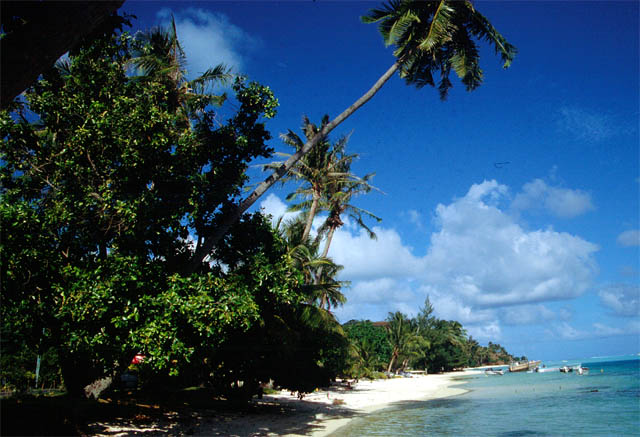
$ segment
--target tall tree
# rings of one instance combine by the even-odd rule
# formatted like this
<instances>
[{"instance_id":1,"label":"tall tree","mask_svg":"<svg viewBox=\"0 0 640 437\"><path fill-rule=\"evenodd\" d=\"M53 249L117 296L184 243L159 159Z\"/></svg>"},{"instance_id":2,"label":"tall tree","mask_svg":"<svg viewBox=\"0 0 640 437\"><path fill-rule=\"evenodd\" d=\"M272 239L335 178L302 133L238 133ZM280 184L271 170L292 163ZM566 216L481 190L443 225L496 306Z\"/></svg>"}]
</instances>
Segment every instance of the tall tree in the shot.
<instances>
[{"instance_id":1,"label":"tall tree","mask_svg":"<svg viewBox=\"0 0 640 437\"><path fill-rule=\"evenodd\" d=\"M328 181L326 192L329 214L319 233L326 233L326 240L322 256L327 257L328 253L335 231L343 225L342 217L345 213L354 220L356 224L367 232L370 238L375 239L376 235L366 224L363 219L363 215L380 222L381 219L372 213L356 206L351 203L353 198L358 195L369 193L374 187L369 183L375 174L371 173L361 178L356 177L350 172L350 168L352 160L356 155L352 155L350 159L342 160L339 167L339 174L343 175L346 174L350 176L349 178L341 177L333 177Z\"/></svg>"},{"instance_id":2,"label":"tall tree","mask_svg":"<svg viewBox=\"0 0 640 437\"><path fill-rule=\"evenodd\" d=\"M471 0L442 0L436 1L392 0L381 8L372 10L361 19L367 23L379 23L378 27L386 45L396 46L394 53L396 60L365 94L325 126L298 151L255 188L253 192L231 210L223 223L211 234L199 253L201 259L205 257L236 220L270 187L287 174L293 165L336 127L372 98L397 71L408 84L420 88L426 85L435 86L434 73L440 75L438 90L442 99L446 98L448 91L452 86L449 76L452 69L470 92L482 84L483 74L479 64L479 52L476 40L483 40L489 43L502 58L504 68L509 67L516 54L516 48L508 42L474 6Z\"/></svg>"},{"instance_id":3,"label":"tall tree","mask_svg":"<svg viewBox=\"0 0 640 437\"><path fill-rule=\"evenodd\" d=\"M217 95L210 92L215 85L228 83L232 78L229 68L222 64L213 67L191 80L187 80L186 56L178 37L174 17L168 27L155 27L149 30L137 33L133 43L133 57L131 62L143 76L161 82L168 83L169 101L175 109L183 111L183 119L188 123L189 117L203 112L208 105L219 106L226 100L226 94Z\"/></svg>"},{"instance_id":4,"label":"tall tree","mask_svg":"<svg viewBox=\"0 0 640 437\"><path fill-rule=\"evenodd\" d=\"M371 321L360 321L352 320L342 325L349 338L356 349L356 358L359 358L356 366L363 370L361 365L367 368L371 371L377 371L385 369L391 357L392 348L388 339L388 334L385 328L381 326L374 326Z\"/></svg>"},{"instance_id":5,"label":"tall tree","mask_svg":"<svg viewBox=\"0 0 640 437\"><path fill-rule=\"evenodd\" d=\"M319 239L302 238L303 226L306 221L304 214L285 223L280 232L287 242L292 267L303 273L304 281L302 288L304 292L308 297L308 303L314 303L320 308L330 311L331 307L335 307L346 303L346 298L341 291L342 287L348 286L349 282L336 280L336 276L343 266L335 264L330 258L319 255Z\"/></svg>"},{"instance_id":6,"label":"tall tree","mask_svg":"<svg viewBox=\"0 0 640 437\"><path fill-rule=\"evenodd\" d=\"M153 77L138 80L127 76L131 39L124 35L100 38L71 57L68 70L51 69L26 95L29 112L17 103L14 113L0 112L0 211L4 237L0 241L0 281L2 285L2 336L38 348L56 347L67 389L78 396L86 384L116 367L126 367L135 353L143 350L156 370L174 374L182 364L201 353L201 348L214 348L224 341L229 330L245 330L260 320L264 305L277 308L301 301L297 273L292 274L278 245L259 217L246 217L235 225L240 227L217 247L217 258L201 266L201 275L184 275L193 255L192 242L214 225L220 209L240 192L248 162L257 156L270 157L271 150L264 144L269 135L261 119L277 105L272 94L260 84L237 81L233 87L240 107L222 127L212 122L215 114L207 111L194 120L191 128L182 127L182 114L167 101L174 85Z\"/></svg>"},{"instance_id":7,"label":"tall tree","mask_svg":"<svg viewBox=\"0 0 640 437\"><path fill-rule=\"evenodd\" d=\"M409 318L401 312L389 313L387 320L388 324L386 328L388 341L392 348L391 357L387 368L387 372L392 371L397 360L404 355L409 355L415 348L419 339L417 334Z\"/></svg>"},{"instance_id":8,"label":"tall tree","mask_svg":"<svg viewBox=\"0 0 640 437\"><path fill-rule=\"evenodd\" d=\"M337 173L341 162L350 158L343 153L348 137L342 137L333 145L327 137L323 137L311 151L302 157L280 181L284 183L292 180L301 181L303 184L285 198L289 201L299 198L305 198L302 202L289 207L289 211L308 211L305 226L302 236L303 242L310 234L313 221L317 213L326 208L325 193L329 179L348 178L348 174ZM307 140L312 138L329 122L329 118L326 114L322 119L320 127L310 122L306 115L303 119L302 130ZM297 151L304 147L304 142L294 131L290 130L280 136L283 141ZM283 162L274 162L264 166L265 169L278 169ZM280 155L290 157L290 154L282 153Z\"/></svg>"}]
</instances>

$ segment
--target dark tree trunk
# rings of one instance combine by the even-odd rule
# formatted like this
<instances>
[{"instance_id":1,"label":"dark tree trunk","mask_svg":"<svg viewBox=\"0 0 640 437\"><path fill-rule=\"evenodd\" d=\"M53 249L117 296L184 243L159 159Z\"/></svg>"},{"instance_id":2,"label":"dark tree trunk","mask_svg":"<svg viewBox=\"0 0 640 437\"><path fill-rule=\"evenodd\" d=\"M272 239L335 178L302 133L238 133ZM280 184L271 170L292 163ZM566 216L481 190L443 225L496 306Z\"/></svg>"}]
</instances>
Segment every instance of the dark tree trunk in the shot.
<instances>
[{"instance_id":1,"label":"dark tree trunk","mask_svg":"<svg viewBox=\"0 0 640 437\"><path fill-rule=\"evenodd\" d=\"M67 394L71 397L76 398L85 397L86 395L84 389L87 385L91 383L94 378L89 364L74 356L68 356L61 359L60 365L63 379Z\"/></svg>"}]
</instances>

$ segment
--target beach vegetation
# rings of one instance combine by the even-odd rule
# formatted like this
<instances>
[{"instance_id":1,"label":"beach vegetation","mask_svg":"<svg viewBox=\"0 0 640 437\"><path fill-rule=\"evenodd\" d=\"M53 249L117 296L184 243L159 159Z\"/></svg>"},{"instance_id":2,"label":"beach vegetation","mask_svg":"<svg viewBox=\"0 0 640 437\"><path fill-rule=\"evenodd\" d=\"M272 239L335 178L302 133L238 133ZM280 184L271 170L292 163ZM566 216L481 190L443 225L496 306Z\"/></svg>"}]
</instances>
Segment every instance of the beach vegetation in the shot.
<instances>
[{"instance_id":1,"label":"beach vegetation","mask_svg":"<svg viewBox=\"0 0 640 437\"><path fill-rule=\"evenodd\" d=\"M355 196L371 192L373 172L360 178L350 171L357 154L346 154L347 135L331 144L328 134L373 96L395 72L415 87L437 86L443 100L452 85L448 78L452 68L470 91L482 82L475 39L487 39L508 67L516 51L468 1L396 2L370 12L362 21L377 22L386 45L395 45L395 62L366 94L332 121L326 115L318 127L305 118L303 124L304 140L290 130L282 139L296 149L286 161L267 166L275 172L242 201L250 161L273 157L266 123L277 114L278 101L269 87L234 75L222 64L191 80L173 20L168 29L157 28L133 36L121 31L100 32L69 52L69 58L44 72L20 100L6 105L0 116L0 214L3 236L0 242L2 384L21 391L35 385L57 387L62 383L69 397L85 397L87 386L96 381L122 381L122 376L135 374L137 386L147 391L201 387L228 400L244 403L260 392L264 381L305 394L339 376L374 377L418 367L439 371L505 356L497 346L472 345L460 323L435 319L429 301L417 318L391 312L384 328L363 321L340 326L331 310L347 301L341 289L349 284L338 279L341 268L327 256L334 236L347 216L374 238L363 218L381 219L353 204ZM298 220L280 228L260 213L247 214L247 210L273 183L291 180L304 182L288 199L303 199L291 208L302 212ZM328 214L315 239L311 237L311 224L321 211ZM40 372L32 372L28 363L41 362ZM436 86L433 73L442 75ZM223 83L228 92L216 92ZM132 366L133 357L144 356Z\"/></svg>"},{"instance_id":2,"label":"beach vegetation","mask_svg":"<svg viewBox=\"0 0 640 437\"><path fill-rule=\"evenodd\" d=\"M0 245L2 296L2 356L26 371L19 374L3 364L3 376L19 388L35 384L29 362L39 355L52 368L41 374L48 385L60 375L69 396L85 396L85 386L101 378L118 382L124 373L135 372L140 387L152 390L203 385L226 398L244 402L259 391L259 383L271 380L283 387L305 392L329 382L343 364L349 345L336 318L311 303L304 281L305 271L294 264L287 244L260 213L244 215L206 258L201 257L203 243L219 224L248 181L245 172L251 159L272 156L265 121L274 116L278 101L268 87L236 77L232 87L234 105L229 118L221 123L215 104L223 104L225 100L185 80L174 30L161 39L163 50L154 51L154 40L137 39L124 32L97 38L71 53L69 59L46 72L25 94L25 102L17 102L0 114L0 201L3 236ZM140 53L155 53L163 60L158 69L150 68ZM131 369L132 358L139 353L146 358ZM342 298L336 295L328 299L337 304ZM215 73L205 79L227 78ZM130 69L137 63L143 72Z\"/></svg>"}]
</instances>

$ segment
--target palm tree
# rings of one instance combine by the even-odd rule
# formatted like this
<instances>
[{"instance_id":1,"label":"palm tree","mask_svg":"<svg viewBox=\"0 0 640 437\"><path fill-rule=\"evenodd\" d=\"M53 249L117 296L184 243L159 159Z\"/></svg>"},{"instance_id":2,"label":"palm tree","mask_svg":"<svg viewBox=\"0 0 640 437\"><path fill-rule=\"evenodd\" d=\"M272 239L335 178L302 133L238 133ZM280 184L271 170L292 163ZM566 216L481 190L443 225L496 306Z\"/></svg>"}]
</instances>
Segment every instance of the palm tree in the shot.
<instances>
[{"instance_id":1,"label":"palm tree","mask_svg":"<svg viewBox=\"0 0 640 437\"><path fill-rule=\"evenodd\" d=\"M387 372L391 372L396 361L402 354L406 354L410 350L411 346L415 339L415 333L411 325L411 321L402 312L397 312L393 313L389 313L387 320L388 324L386 327L388 341L392 348L392 353L390 361L388 365Z\"/></svg>"},{"instance_id":2,"label":"palm tree","mask_svg":"<svg viewBox=\"0 0 640 437\"><path fill-rule=\"evenodd\" d=\"M173 17L169 28L156 27L144 32L138 32L134 40L132 63L144 78L170 83L172 92L170 99L176 109L183 111L185 118L202 111L209 105L216 106L222 105L226 98L225 94L218 95L208 92L213 85L227 83L232 77L229 68L221 64L209 69L193 80L187 80L186 56L178 38L175 21Z\"/></svg>"},{"instance_id":3,"label":"palm tree","mask_svg":"<svg viewBox=\"0 0 640 437\"><path fill-rule=\"evenodd\" d=\"M342 305L346 302L346 298L341 291L343 287L349 286L350 281L340 281L336 279L337 275L344 267L333 263L329 258L321 257L321 259L329 260L331 262L319 265L315 273L314 290L314 294L319 307L324 308L328 311L333 307L337 307Z\"/></svg>"},{"instance_id":4,"label":"palm tree","mask_svg":"<svg viewBox=\"0 0 640 437\"><path fill-rule=\"evenodd\" d=\"M433 1L391 0L380 9L374 9L361 19L366 23L379 23L378 27L386 45L396 46L394 53L396 60L365 94L325 126L299 150L253 190L225 219L208 239L204 253L208 254L231 226L269 188L285 175L295 163L336 127L372 98L387 81L398 71L408 84L419 88L428 85L435 86L433 74L441 74L438 88L442 99L446 98L448 91L452 86L449 76L452 69L470 92L481 84L483 75L479 65L479 49L474 39L487 41L502 58L504 68L509 67L517 51L491 24L486 18L477 11L470 0L441 0ZM201 259L193 262L199 264Z\"/></svg>"},{"instance_id":5,"label":"palm tree","mask_svg":"<svg viewBox=\"0 0 640 437\"><path fill-rule=\"evenodd\" d=\"M339 172L341 162L350 158L343 153L349 137L341 137L333 146L325 136L311 151L298 161L280 181L283 184L291 180L302 180L304 184L288 195L286 200L290 201L301 197L306 200L289 207L289 211L308 211L307 219L301 240L306 240L310 233L313 221L318 212L325 209L324 195L329 179L348 179L351 175ZM319 127L310 122L306 115L303 119L302 130L308 140L314 137L329 121L329 116L325 114ZM281 134L281 139L297 151L305 145L302 139L290 129L286 134ZM283 162L274 162L264 166L265 169L277 169ZM290 154L281 153L280 155L290 157Z\"/></svg>"},{"instance_id":6,"label":"palm tree","mask_svg":"<svg viewBox=\"0 0 640 437\"><path fill-rule=\"evenodd\" d=\"M366 216L380 222L381 219L372 213L351 204L352 198L359 194L366 194L375 188L369 182L375 174L371 173L366 175L362 178L358 178L352 175L350 179L340 178L334 178L328 183L326 195L328 199L329 211L329 216L318 233L321 234L326 232L327 236L322 256L326 257L328 253L335 231L344 224L341 218L343 214L347 213L357 224L367 232L370 238L375 239L377 235L364 223L363 216ZM351 159L342 162L341 174L347 174L351 175L350 170Z\"/></svg>"},{"instance_id":7,"label":"palm tree","mask_svg":"<svg viewBox=\"0 0 640 437\"><path fill-rule=\"evenodd\" d=\"M308 238L302 239L302 226L305 221L304 215L284 224L281 230L278 222L278 229L288 245L288 253L291 265L295 269L302 272L304 280L302 288L304 293L308 296L308 303L329 311L333 307L346 303L346 298L341 291L342 287L350 285L348 281L339 281L335 278L343 266L335 264L330 258L319 255L319 241Z\"/></svg>"},{"instance_id":8,"label":"palm tree","mask_svg":"<svg viewBox=\"0 0 640 437\"><path fill-rule=\"evenodd\" d=\"M351 346L353 353L353 357L356 361L355 368L357 372L356 376L371 375L371 373L380 369L384 364L379 357L372 342L367 338L351 339Z\"/></svg>"}]
</instances>

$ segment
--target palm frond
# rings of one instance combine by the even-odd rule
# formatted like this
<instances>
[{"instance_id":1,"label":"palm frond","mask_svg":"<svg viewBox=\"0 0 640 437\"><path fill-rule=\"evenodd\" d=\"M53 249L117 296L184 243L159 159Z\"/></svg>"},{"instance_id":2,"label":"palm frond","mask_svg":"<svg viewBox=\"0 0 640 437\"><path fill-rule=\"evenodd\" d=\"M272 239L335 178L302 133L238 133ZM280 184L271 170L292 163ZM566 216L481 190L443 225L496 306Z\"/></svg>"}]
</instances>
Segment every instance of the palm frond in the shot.
<instances>
[{"instance_id":1,"label":"palm frond","mask_svg":"<svg viewBox=\"0 0 640 437\"><path fill-rule=\"evenodd\" d=\"M436 11L433 16L428 30L425 36L418 45L418 48L423 51L431 52L437 47L443 45L452 40L452 35L457 29L452 20L454 13L454 9L449 6L446 0L441 0Z\"/></svg>"},{"instance_id":2,"label":"palm frond","mask_svg":"<svg viewBox=\"0 0 640 437\"><path fill-rule=\"evenodd\" d=\"M309 210L311 206L312 200L306 200L296 204L290 205L287 208L287 212L294 212L305 211ZM295 192L289 194L286 199L287 201L291 201L295 199L299 194Z\"/></svg>"},{"instance_id":3,"label":"palm frond","mask_svg":"<svg viewBox=\"0 0 640 437\"><path fill-rule=\"evenodd\" d=\"M493 45L495 52L500 55L503 62L503 68L508 68L511 64L517 53L517 48L506 40L482 14L475 10L471 2L466 1L465 4L468 15L468 27L471 33L478 38L486 41Z\"/></svg>"},{"instance_id":4,"label":"palm frond","mask_svg":"<svg viewBox=\"0 0 640 437\"><path fill-rule=\"evenodd\" d=\"M361 20L366 23L376 23L386 45L395 45L394 55L401 64L399 74L408 84L420 88L426 86L437 86L441 98L445 99L452 84L449 78L450 69L453 69L469 91L478 87L482 81L482 71L479 66L479 56L475 40L487 41L502 58L504 68L509 67L517 52L516 48L508 42L491 24L485 17L475 10L470 0L428 0L422 1L398 0L386 4L381 8L372 10ZM440 80L436 84L433 76L440 72Z\"/></svg>"},{"instance_id":5,"label":"palm frond","mask_svg":"<svg viewBox=\"0 0 640 437\"><path fill-rule=\"evenodd\" d=\"M231 69L222 64L218 64L217 66L209 69L195 79L188 82L188 86L193 89L197 93L202 93L206 92L208 88L217 85L215 84L226 85L234 76L230 73Z\"/></svg>"},{"instance_id":6,"label":"palm frond","mask_svg":"<svg viewBox=\"0 0 640 437\"><path fill-rule=\"evenodd\" d=\"M67 57L60 57L62 58L58 59L54 65L54 67L61 76L70 76L71 74L72 64L71 60Z\"/></svg>"},{"instance_id":7,"label":"palm frond","mask_svg":"<svg viewBox=\"0 0 640 437\"><path fill-rule=\"evenodd\" d=\"M408 10L394 21L388 32L388 36L385 41L386 46L397 44L401 41L408 42L412 39L411 34L411 29L414 24L420 22L420 18L412 11Z\"/></svg>"},{"instance_id":8,"label":"palm frond","mask_svg":"<svg viewBox=\"0 0 640 437\"><path fill-rule=\"evenodd\" d=\"M451 56L450 61L451 66L461 80L466 86L467 90L470 91L478 87L482 82L483 76L482 71L479 66L479 52L475 42L471 39L466 31L460 31L456 35L454 54Z\"/></svg>"},{"instance_id":9,"label":"palm frond","mask_svg":"<svg viewBox=\"0 0 640 437\"><path fill-rule=\"evenodd\" d=\"M445 100L448 94L449 89L452 88L453 85L449 78L450 68L450 64L448 63L442 65L439 86L438 84L438 88L441 100Z\"/></svg>"},{"instance_id":10,"label":"palm frond","mask_svg":"<svg viewBox=\"0 0 640 437\"><path fill-rule=\"evenodd\" d=\"M382 9L373 9L369 11L369 14L361 17L361 21L365 23L374 23L378 22L378 29L383 38L383 40L387 46L391 44L389 42L391 38L391 29L395 21L400 14L401 7L404 1L400 0L392 0L382 6Z\"/></svg>"}]
</instances>

